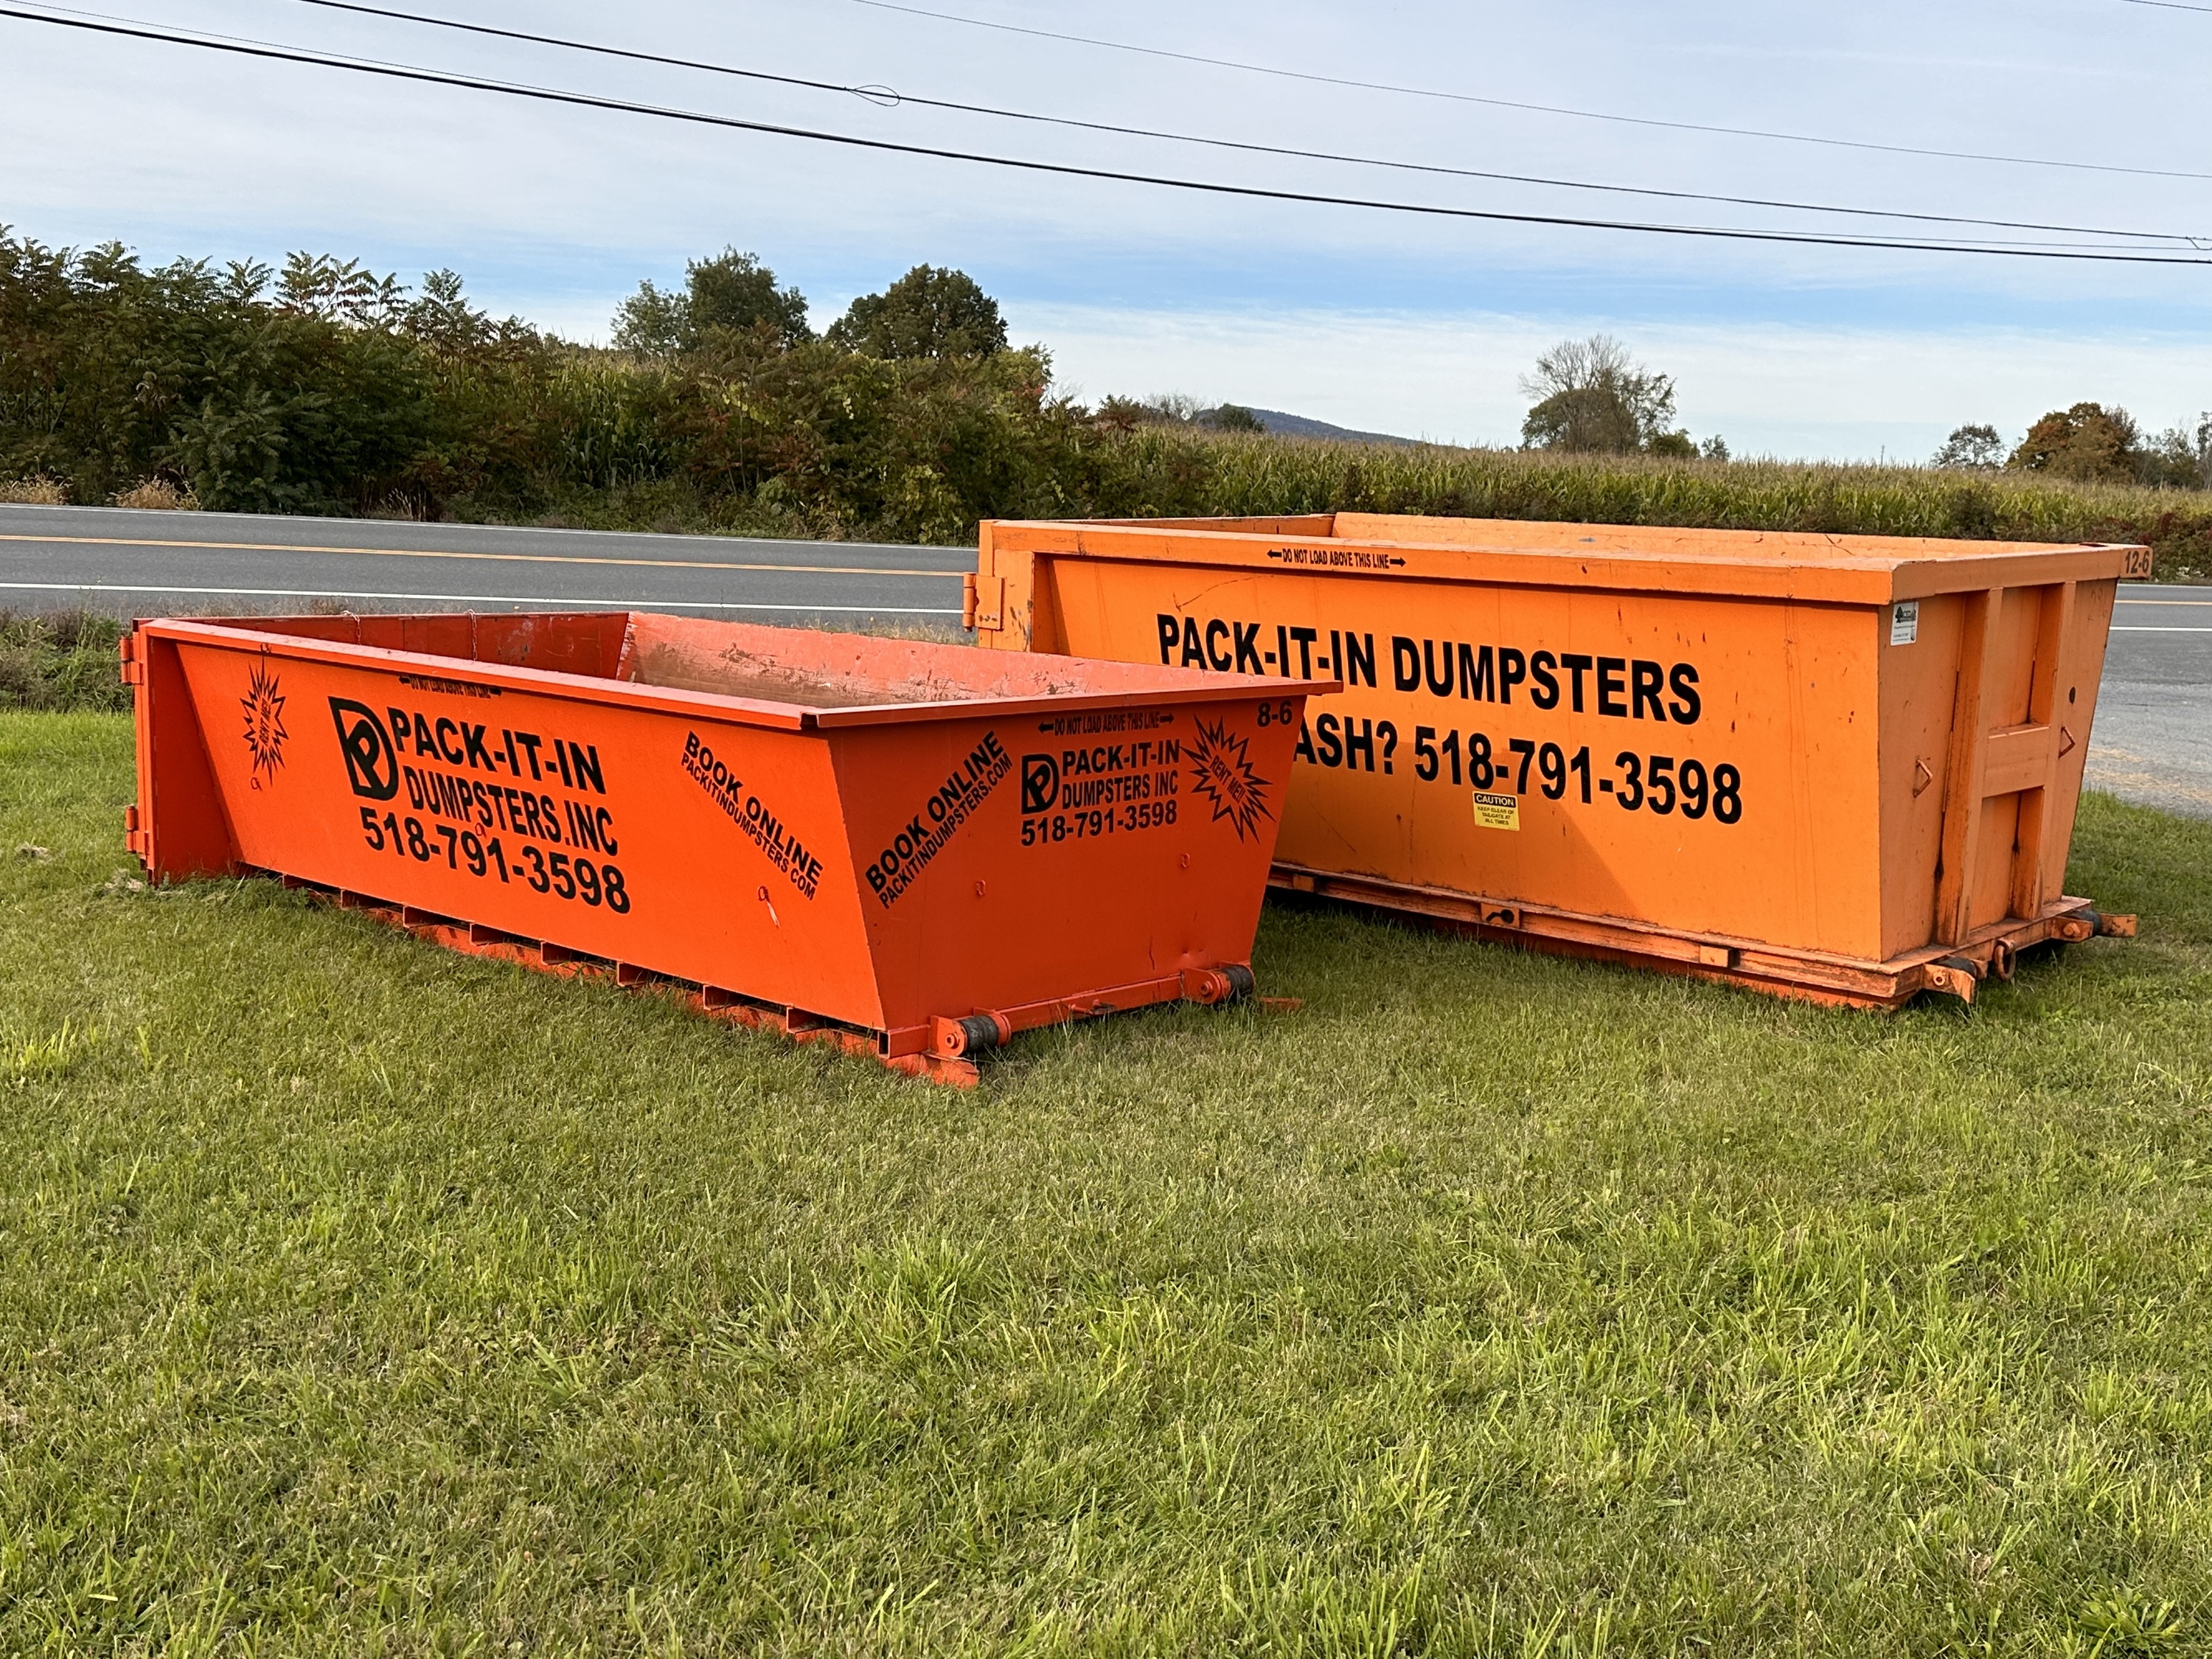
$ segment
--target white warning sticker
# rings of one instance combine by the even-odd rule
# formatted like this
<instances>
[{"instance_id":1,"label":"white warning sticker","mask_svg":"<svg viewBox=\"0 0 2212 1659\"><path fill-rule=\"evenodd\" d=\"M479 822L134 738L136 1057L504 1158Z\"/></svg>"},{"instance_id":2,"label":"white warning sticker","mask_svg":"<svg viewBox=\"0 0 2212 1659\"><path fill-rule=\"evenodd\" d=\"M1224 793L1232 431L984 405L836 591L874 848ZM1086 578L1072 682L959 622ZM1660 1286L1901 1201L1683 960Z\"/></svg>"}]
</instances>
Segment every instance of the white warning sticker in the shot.
<instances>
[{"instance_id":1,"label":"white warning sticker","mask_svg":"<svg viewBox=\"0 0 2212 1659\"><path fill-rule=\"evenodd\" d=\"M1917 641L1919 608L1919 601L1897 602L1893 605L1889 641L1892 646L1912 645Z\"/></svg>"}]
</instances>

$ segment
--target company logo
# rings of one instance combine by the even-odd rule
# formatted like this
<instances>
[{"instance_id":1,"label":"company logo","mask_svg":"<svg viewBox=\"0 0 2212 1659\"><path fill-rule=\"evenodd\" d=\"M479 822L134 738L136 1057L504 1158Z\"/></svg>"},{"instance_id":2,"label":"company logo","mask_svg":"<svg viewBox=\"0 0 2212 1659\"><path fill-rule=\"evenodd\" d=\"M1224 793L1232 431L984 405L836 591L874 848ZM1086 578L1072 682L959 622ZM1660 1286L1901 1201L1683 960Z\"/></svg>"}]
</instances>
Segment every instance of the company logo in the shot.
<instances>
[{"instance_id":1,"label":"company logo","mask_svg":"<svg viewBox=\"0 0 2212 1659\"><path fill-rule=\"evenodd\" d=\"M247 695L240 700L244 714L244 739L252 758L251 786L259 790L264 773L271 782L283 763L283 747L289 735L282 717L286 698L280 693L278 678L264 661L257 660L252 668Z\"/></svg>"},{"instance_id":2,"label":"company logo","mask_svg":"<svg viewBox=\"0 0 2212 1659\"><path fill-rule=\"evenodd\" d=\"M375 712L352 700L331 697L330 703L352 792L375 801L392 799L398 792L400 781L398 763L390 738Z\"/></svg>"},{"instance_id":3,"label":"company logo","mask_svg":"<svg viewBox=\"0 0 2212 1659\"><path fill-rule=\"evenodd\" d=\"M1026 754L1021 760L1021 811L1025 815L1046 812L1051 810L1059 795L1060 774L1058 761L1049 754Z\"/></svg>"},{"instance_id":4,"label":"company logo","mask_svg":"<svg viewBox=\"0 0 2212 1659\"><path fill-rule=\"evenodd\" d=\"M1195 791L1211 804L1213 821L1231 820L1241 842L1262 819L1272 816L1266 802L1267 782L1257 775L1249 762L1247 738L1231 732L1224 723L1210 724L1201 720L1196 723L1196 737L1187 754L1194 768Z\"/></svg>"}]
</instances>

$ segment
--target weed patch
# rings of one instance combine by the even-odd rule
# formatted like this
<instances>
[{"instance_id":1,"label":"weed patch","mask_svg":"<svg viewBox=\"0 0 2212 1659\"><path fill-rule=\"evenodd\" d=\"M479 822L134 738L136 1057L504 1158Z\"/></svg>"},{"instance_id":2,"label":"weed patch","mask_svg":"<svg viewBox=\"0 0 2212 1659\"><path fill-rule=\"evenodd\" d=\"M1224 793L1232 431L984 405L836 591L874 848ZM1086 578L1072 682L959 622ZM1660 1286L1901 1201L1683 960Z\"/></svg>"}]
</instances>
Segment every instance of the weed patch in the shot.
<instances>
[{"instance_id":1,"label":"weed patch","mask_svg":"<svg viewBox=\"0 0 2212 1659\"><path fill-rule=\"evenodd\" d=\"M118 653L121 623L83 611L30 615L0 610L0 710L129 711L130 694L120 680Z\"/></svg>"}]
</instances>

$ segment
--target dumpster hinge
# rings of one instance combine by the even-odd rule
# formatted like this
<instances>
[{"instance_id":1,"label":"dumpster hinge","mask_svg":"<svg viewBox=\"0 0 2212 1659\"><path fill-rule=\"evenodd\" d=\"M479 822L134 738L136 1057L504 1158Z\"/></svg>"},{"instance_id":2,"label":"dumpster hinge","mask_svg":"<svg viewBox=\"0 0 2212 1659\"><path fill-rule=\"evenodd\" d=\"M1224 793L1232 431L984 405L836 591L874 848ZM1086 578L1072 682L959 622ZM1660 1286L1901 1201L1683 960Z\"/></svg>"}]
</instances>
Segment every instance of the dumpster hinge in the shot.
<instances>
[{"instance_id":1,"label":"dumpster hinge","mask_svg":"<svg viewBox=\"0 0 2212 1659\"><path fill-rule=\"evenodd\" d=\"M138 653L137 635L134 631L123 634L118 641L118 665L120 682L126 685L139 685L144 683L144 664Z\"/></svg>"},{"instance_id":2,"label":"dumpster hinge","mask_svg":"<svg viewBox=\"0 0 2212 1659\"><path fill-rule=\"evenodd\" d=\"M1983 971L1979 964L1966 956L1953 955L1923 966L1921 971L1928 988L1955 996L1969 1004L1973 1000Z\"/></svg>"},{"instance_id":3,"label":"dumpster hinge","mask_svg":"<svg viewBox=\"0 0 2212 1659\"><path fill-rule=\"evenodd\" d=\"M969 573L963 575L963 626L980 631L1001 631L1004 627L1005 592L1006 583L1004 576Z\"/></svg>"}]
</instances>

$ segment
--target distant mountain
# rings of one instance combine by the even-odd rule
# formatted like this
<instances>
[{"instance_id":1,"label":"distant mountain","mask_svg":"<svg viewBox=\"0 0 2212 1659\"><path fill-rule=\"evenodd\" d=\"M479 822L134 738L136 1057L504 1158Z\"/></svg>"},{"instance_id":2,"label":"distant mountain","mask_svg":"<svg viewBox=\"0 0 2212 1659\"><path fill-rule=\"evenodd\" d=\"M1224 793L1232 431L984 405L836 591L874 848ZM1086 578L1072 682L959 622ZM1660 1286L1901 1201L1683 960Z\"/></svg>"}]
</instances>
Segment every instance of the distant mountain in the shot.
<instances>
[{"instance_id":1,"label":"distant mountain","mask_svg":"<svg viewBox=\"0 0 2212 1659\"><path fill-rule=\"evenodd\" d=\"M1417 444L1419 441L1393 434L1346 428L1280 410L1255 408L1251 410L1269 434L1294 437L1336 440L1407 446Z\"/></svg>"}]
</instances>

